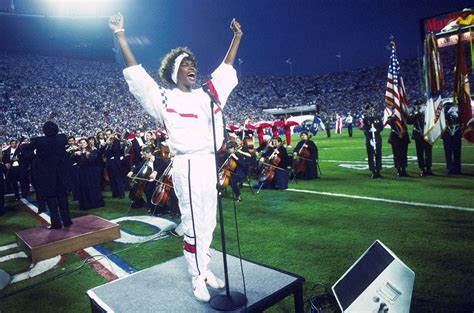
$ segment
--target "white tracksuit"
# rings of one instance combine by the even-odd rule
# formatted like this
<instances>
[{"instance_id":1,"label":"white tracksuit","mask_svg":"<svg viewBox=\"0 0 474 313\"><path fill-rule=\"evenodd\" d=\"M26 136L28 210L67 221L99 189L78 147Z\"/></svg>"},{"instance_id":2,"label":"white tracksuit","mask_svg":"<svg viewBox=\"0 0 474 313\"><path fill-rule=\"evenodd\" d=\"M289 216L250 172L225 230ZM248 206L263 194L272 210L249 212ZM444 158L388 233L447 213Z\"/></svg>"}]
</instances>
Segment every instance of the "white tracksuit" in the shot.
<instances>
[{"instance_id":1,"label":"white tracksuit","mask_svg":"<svg viewBox=\"0 0 474 313\"><path fill-rule=\"evenodd\" d=\"M175 154L173 165L173 182L176 194L178 198L182 221L184 228L184 254L188 263L188 269L191 275L199 275L205 272L210 261L210 254L209 249L216 224L217 195L216 184L214 148L210 101L210 97L200 88L188 93L175 88L171 90L159 87L153 79L139 64L125 69L123 73L131 92L141 104L148 113L163 123L168 131L170 151ZM231 91L238 83L235 69L230 65L222 64L213 72L211 80L223 108ZM223 140L223 132L222 113L219 108L215 108L215 120L218 149Z\"/></svg>"}]
</instances>

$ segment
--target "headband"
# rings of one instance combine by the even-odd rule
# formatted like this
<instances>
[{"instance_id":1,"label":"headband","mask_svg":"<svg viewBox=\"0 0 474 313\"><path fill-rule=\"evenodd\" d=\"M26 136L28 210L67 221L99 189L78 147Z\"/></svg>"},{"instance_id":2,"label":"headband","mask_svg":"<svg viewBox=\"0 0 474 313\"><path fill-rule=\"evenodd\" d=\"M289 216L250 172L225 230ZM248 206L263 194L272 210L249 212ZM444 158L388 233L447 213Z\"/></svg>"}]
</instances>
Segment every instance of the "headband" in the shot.
<instances>
[{"instance_id":1,"label":"headband","mask_svg":"<svg viewBox=\"0 0 474 313\"><path fill-rule=\"evenodd\" d=\"M177 75L179 67L182 61L185 57L189 57L190 56L186 53L181 53L183 54L178 55L175 60L174 63L173 70L171 78L174 83L177 84Z\"/></svg>"}]
</instances>

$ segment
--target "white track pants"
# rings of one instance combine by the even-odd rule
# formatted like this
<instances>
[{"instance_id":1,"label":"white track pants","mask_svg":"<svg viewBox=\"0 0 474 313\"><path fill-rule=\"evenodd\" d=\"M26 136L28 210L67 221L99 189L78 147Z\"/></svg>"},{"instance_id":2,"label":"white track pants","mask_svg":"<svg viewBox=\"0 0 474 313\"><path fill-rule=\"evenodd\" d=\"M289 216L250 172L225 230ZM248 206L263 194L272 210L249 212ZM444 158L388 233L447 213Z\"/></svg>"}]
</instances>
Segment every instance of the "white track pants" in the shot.
<instances>
[{"instance_id":1,"label":"white track pants","mask_svg":"<svg viewBox=\"0 0 474 313\"><path fill-rule=\"evenodd\" d=\"M207 269L210 259L210 253L209 248L211 244L214 230L216 226L217 193L216 186L216 168L214 155L210 154L200 154L196 155L181 155L175 156L173 163L173 179L174 189L178 198L184 232L184 255L188 263L188 270L191 275L195 276L204 273Z\"/></svg>"}]
</instances>

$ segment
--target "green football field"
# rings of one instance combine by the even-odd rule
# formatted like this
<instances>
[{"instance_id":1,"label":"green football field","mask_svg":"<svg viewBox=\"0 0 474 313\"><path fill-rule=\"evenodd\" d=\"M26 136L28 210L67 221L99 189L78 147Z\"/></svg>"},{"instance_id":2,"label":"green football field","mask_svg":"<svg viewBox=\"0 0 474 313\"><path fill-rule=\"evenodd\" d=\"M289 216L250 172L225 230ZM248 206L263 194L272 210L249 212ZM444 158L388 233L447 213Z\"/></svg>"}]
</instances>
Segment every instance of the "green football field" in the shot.
<instances>
[{"instance_id":1,"label":"green football field","mask_svg":"<svg viewBox=\"0 0 474 313\"><path fill-rule=\"evenodd\" d=\"M462 157L462 170L465 175L447 176L442 141L437 142L433 149L433 171L437 176L419 178L414 141L409 147L409 178L396 178L391 157L391 148L387 141L388 131L384 131L382 179L371 179L367 166L363 133L355 129L353 138L349 138L346 133L328 138L322 132L312 139L318 144L322 179L308 181L290 181L289 189L284 191L263 190L253 195L248 185L242 188L243 201L236 204L242 256L247 259L297 274L305 278L304 291L305 301L324 292L332 286L377 238L388 247L409 267L416 273L410 312L473 312L474 308L474 147L463 140ZM74 252L64 256L59 264L43 274L11 284L0 292L0 312L90 312L90 305L85 291L108 282ZM16 241L14 232L42 225L26 206L7 197L7 213L0 217L0 268L12 275L28 271L30 264L25 258L4 258L20 251L18 247L7 248ZM144 269L182 255L182 240L174 237L139 244L105 243L104 247L138 270ZM114 200L107 190L104 194L106 207L85 212L79 210L77 202L71 202L71 210L74 217L93 214L109 219L130 215L146 215L146 209L128 211L128 200ZM231 199L229 194L223 201L228 252L238 255L234 214L234 204ZM151 235L155 230L147 224L128 221L120 223L121 228L142 235ZM292 312L293 298L288 298L271 308L269 312ZM213 247L220 250L220 233L216 228ZM299 137L293 136L294 146ZM171 296L169 301L179 301ZM329 307L325 312L335 311Z\"/></svg>"}]
</instances>

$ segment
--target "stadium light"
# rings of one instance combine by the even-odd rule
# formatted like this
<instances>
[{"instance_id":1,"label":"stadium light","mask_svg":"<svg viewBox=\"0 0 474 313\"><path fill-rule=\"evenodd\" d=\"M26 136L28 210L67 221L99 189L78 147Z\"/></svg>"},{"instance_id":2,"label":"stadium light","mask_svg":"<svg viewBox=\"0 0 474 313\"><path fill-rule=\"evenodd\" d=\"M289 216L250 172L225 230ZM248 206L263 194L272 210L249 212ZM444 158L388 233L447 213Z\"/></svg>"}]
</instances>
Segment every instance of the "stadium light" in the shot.
<instances>
[{"instance_id":1,"label":"stadium light","mask_svg":"<svg viewBox=\"0 0 474 313\"><path fill-rule=\"evenodd\" d=\"M45 4L50 15L54 16L69 17L106 17L110 15L110 11L112 7L117 4L118 0L43 0Z\"/></svg>"}]
</instances>

